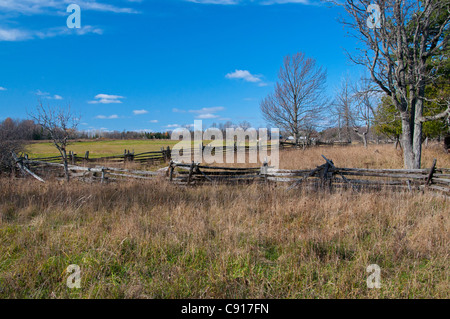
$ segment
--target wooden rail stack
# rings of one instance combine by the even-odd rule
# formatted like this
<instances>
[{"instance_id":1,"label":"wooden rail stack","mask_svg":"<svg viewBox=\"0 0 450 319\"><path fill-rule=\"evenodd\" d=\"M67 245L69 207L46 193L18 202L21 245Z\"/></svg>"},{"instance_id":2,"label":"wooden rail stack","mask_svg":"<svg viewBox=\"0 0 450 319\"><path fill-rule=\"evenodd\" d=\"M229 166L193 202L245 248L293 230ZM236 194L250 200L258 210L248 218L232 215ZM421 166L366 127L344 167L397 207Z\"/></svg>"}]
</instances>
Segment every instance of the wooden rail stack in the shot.
<instances>
[{"instance_id":1,"label":"wooden rail stack","mask_svg":"<svg viewBox=\"0 0 450 319\"><path fill-rule=\"evenodd\" d=\"M167 149L161 148L161 151L154 151L135 154L134 151L130 152L130 150L124 150L123 154L111 156L94 158L89 156L91 152L87 151L84 156L79 156L70 150L68 156L68 161L71 165L93 163L101 163L105 162L118 163L131 162L146 163L165 162L170 161L171 157L171 151L169 146ZM26 160L51 163L62 163L63 161L61 156L46 157L36 158L29 158L25 155Z\"/></svg>"},{"instance_id":2,"label":"wooden rail stack","mask_svg":"<svg viewBox=\"0 0 450 319\"><path fill-rule=\"evenodd\" d=\"M411 191L418 190L427 190L442 193L450 197L450 168L436 168L436 161L430 169L417 169L413 170L399 169L379 169L345 168L336 167L333 162L323 156L326 163L313 169L296 170L276 169L270 167L265 164L261 167L245 168L218 167L204 166L197 163L170 163L168 171L169 180L180 184L193 185L222 182L231 183L244 182L271 183L269 182L289 184L288 189L303 187L310 187L331 190L335 188L350 188L355 191L388 189L407 190Z\"/></svg>"},{"instance_id":3,"label":"wooden rail stack","mask_svg":"<svg viewBox=\"0 0 450 319\"><path fill-rule=\"evenodd\" d=\"M180 184L197 184L205 181L210 182L226 182L230 183L255 182L261 178L261 170L259 167L251 168L216 167L203 166L193 162L189 164L178 163L170 162L168 174L170 181ZM174 172L178 168L177 173Z\"/></svg>"},{"instance_id":4,"label":"wooden rail stack","mask_svg":"<svg viewBox=\"0 0 450 319\"><path fill-rule=\"evenodd\" d=\"M413 191L431 191L450 196L450 168L436 168L436 159L429 169L380 169L346 168L336 167L332 161L323 156L325 163L313 169L295 170L277 169L270 167L265 163L260 167L243 168L207 166L196 163L177 163L170 161L169 166L157 172L121 169L112 167L98 166L92 168L74 165L69 165L69 170L73 177L84 179L105 181L112 180L139 179L150 179L159 176L177 184L192 185L215 183L285 183L288 185L287 190L304 187L332 191L333 189L350 188L357 192L370 189L375 190L387 189ZM45 162L16 157L17 165L24 174L28 174L43 182L44 180L33 172L32 169L45 170L55 169L62 171L64 165L60 163Z\"/></svg>"}]
</instances>

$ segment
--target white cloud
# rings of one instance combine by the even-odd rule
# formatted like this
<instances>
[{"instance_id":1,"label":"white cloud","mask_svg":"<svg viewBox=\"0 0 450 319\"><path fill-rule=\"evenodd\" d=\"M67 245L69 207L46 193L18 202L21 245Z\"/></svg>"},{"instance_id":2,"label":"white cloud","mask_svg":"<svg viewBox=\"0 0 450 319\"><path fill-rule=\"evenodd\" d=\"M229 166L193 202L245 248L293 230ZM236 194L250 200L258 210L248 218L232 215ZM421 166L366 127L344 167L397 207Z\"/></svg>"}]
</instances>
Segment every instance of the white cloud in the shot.
<instances>
[{"instance_id":1,"label":"white cloud","mask_svg":"<svg viewBox=\"0 0 450 319\"><path fill-rule=\"evenodd\" d=\"M195 110L189 110L189 112L193 113L204 114L209 113L213 113L225 110L225 109L226 108L218 106L220 107L201 108L203 109Z\"/></svg>"},{"instance_id":2,"label":"white cloud","mask_svg":"<svg viewBox=\"0 0 450 319\"><path fill-rule=\"evenodd\" d=\"M41 96L47 96L50 94L47 92L42 92L42 91L38 89L35 93L36 95Z\"/></svg>"},{"instance_id":3,"label":"white cloud","mask_svg":"<svg viewBox=\"0 0 450 319\"><path fill-rule=\"evenodd\" d=\"M218 107L214 107L204 108L196 110L189 110L190 114L191 113L199 114L195 117L198 119L209 119L218 118L219 116L213 113L223 111L226 109L225 108L220 106Z\"/></svg>"},{"instance_id":4,"label":"white cloud","mask_svg":"<svg viewBox=\"0 0 450 319\"><path fill-rule=\"evenodd\" d=\"M113 115L107 116L103 115L99 115L95 117L98 119L118 119L119 117L119 116L115 114Z\"/></svg>"},{"instance_id":5,"label":"white cloud","mask_svg":"<svg viewBox=\"0 0 450 319\"><path fill-rule=\"evenodd\" d=\"M133 114L136 115L141 115L149 113L147 112L149 111L142 109L144 110L133 110Z\"/></svg>"},{"instance_id":6,"label":"white cloud","mask_svg":"<svg viewBox=\"0 0 450 319\"><path fill-rule=\"evenodd\" d=\"M100 94L99 94L94 97L95 100L89 101L87 102L90 104L119 104L123 102L120 100L125 98L122 96L116 95Z\"/></svg>"},{"instance_id":7,"label":"white cloud","mask_svg":"<svg viewBox=\"0 0 450 319\"><path fill-rule=\"evenodd\" d=\"M82 9L83 10L89 10L106 12L119 13L129 13L127 14L134 13L132 14L140 13L139 11L131 8L119 7L113 5L101 3L94 1L78 1L77 3ZM65 0L65 2L73 2L73 0L68 0L70 1Z\"/></svg>"},{"instance_id":8,"label":"white cloud","mask_svg":"<svg viewBox=\"0 0 450 319\"><path fill-rule=\"evenodd\" d=\"M170 124L165 126L167 128L178 128L181 126L178 124Z\"/></svg>"},{"instance_id":9,"label":"white cloud","mask_svg":"<svg viewBox=\"0 0 450 319\"><path fill-rule=\"evenodd\" d=\"M153 130L149 129L142 129L138 130L134 130L134 132L143 133L150 133L154 132Z\"/></svg>"},{"instance_id":10,"label":"white cloud","mask_svg":"<svg viewBox=\"0 0 450 319\"><path fill-rule=\"evenodd\" d=\"M303 4L307 5L314 4L311 0L255 0L201 0L186 0L186 1L194 3L203 4L208 4L227 5L252 4L264 5L283 4L294 3Z\"/></svg>"},{"instance_id":11,"label":"white cloud","mask_svg":"<svg viewBox=\"0 0 450 319\"><path fill-rule=\"evenodd\" d=\"M48 1L40 0L0 0L0 12L27 14L58 14L65 11L68 5L74 2L73 0L46 0ZM80 6L82 10L86 10L117 13L139 13L139 11L132 8L115 6L110 4L106 4L95 0L87 0L83 1L75 1ZM134 0L129 2L135 2Z\"/></svg>"},{"instance_id":12,"label":"white cloud","mask_svg":"<svg viewBox=\"0 0 450 319\"><path fill-rule=\"evenodd\" d=\"M234 72L230 73L228 73L225 77L229 79L242 79L247 82L257 83L259 82L260 84L263 83L261 79L262 76L260 75L255 75L251 74L248 70L235 70Z\"/></svg>"},{"instance_id":13,"label":"white cloud","mask_svg":"<svg viewBox=\"0 0 450 319\"><path fill-rule=\"evenodd\" d=\"M23 26L18 25L16 20L13 26L3 25L0 29L0 41L22 41L36 39L43 39L63 35L68 35L103 34L103 30L98 27L88 25L84 25L80 28L70 29L65 26L61 26L40 30L31 30ZM73 0L0 0L0 15L4 14L11 17L29 15L34 15L67 16L66 9L68 5L73 3ZM75 1L80 6L82 11L87 10L103 12L132 14L141 13L137 10L129 7L123 7L105 3L105 0L100 1L96 0Z\"/></svg>"},{"instance_id":14,"label":"white cloud","mask_svg":"<svg viewBox=\"0 0 450 319\"><path fill-rule=\"evenodd\" d=\"M39 31L35 31L23 29L10 29L0 28L0 41L9 41L7 42L22 41L36 39L43 39L50 38L63 35L70 35L74 34L79 35L92 34L96 34L100 35L103 34L103 30L97 27L87 25L77 29L70 29L66 27L61 27L51 28Z\"/></svg>"},{"instance_id":15,"label":"white cloud","mask_svg":"<svg viewBox=\"0 0 450 319\"><path fill-rule=\"evenodd\" d=\"M150 120L149 123L158 123L158 120Z\"/></svg>"},{"instance_id":16,"label":"white cloud","mask_svg":"<svg viewBox=\"0 0 450 319\"><path fill-rule=\"evenodd\" d=\"M62 96L58 95L57 94L52 96L50 93L46 92L44 92L38 89L37 91L36 89L35 95L39 96L46 99L52 100L62 100L63 98Z\"/></svg>"},{"instance_id":17,"label":"white cloud","mask_svg":"<svg viewBox=\"0 0 450 319\"><path fill-rule=\"evenodd\" d=\"M6 91L7 89L3 87L0 87L0 91Z\"/></svg>"},{"instance_id":18,"label":"white cloud","mask_svg":"<svg viewBox=\"0 0 450 319\"><path fill-rule=\"evenodd\" d=\"M184 113L187 111L176 108L173 108L172 111L172 112L177 113Z\"/></svg>"},{"instance_id":19,"label":"white cloud","mask_svg":"<svg viewBox=\"0 0 450 319\"><path fill-rule=\"evenodd\" d=\"M33 38L29 31L25 31L17 29L6 29L0 28L0 41L20 41L27 40Z\"/></svg>"},{"instance_id":20,"label":"white cloud","mask_svg":"<svg viewBox=\"0 0 450 319\"><path fill-rule=\"evenodd\" d=\"M238 0L188 0L186 1L195 3L204 4L212 4L229 5L233 5L238 4L241 2Z\"/></svg>"},{"instance_id":21,"label":"white cloud","mask_svg":"<svg viewBox=\"0 0 450 319\"><path fill-rule=\"evenodd\" d=\"M207 113L205 114L201 114L196 117L196 118L201 119L210 119L217 118L220 116L216 115L215 115L211 113Z\"/></svg>"}]
</instances>

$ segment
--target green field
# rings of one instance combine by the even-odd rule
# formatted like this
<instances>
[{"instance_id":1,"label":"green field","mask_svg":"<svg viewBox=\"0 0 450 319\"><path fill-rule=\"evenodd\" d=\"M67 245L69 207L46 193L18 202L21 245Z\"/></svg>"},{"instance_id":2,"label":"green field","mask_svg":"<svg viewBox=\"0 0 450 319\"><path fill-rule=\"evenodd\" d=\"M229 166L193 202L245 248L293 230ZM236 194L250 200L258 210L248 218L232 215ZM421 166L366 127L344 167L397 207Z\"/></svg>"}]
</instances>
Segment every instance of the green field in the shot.
<instances>
[{"instance_id":1,"label":"green field","mask_svg":"<svg viewBox=\"0 0 450 319\"><path fill-rule=\"evenodd\" d=\"M78 141L70 143L70 144L66 150L71 151L80 156L84 156L86 151L90 151L90 157L94 158L114 155L123 154L125 149L138 153L154 151L159 151L162 147L166 148L168 146L172 147L179 141L165 140L99 140L95 141ZM59 154L53 143L47 142L37 142L31 144L26 147L26 153L31 157L43 157L58 156Z\"/></svg>"},{"instance_id":2,"label":"green field","mask_svg":"<svg viewBox=\"0 0 450 319\"><path fill-rule=\"evenodd\" d=\"M123 154L125 149L131 152L140 153L154 151L160 151L162 147L167 148L168 145L171 149L180 141L172 140L107 140L85 141L75 141L69 144L66 151L72 151L79 156L84 156L88 150L90 158L106 157L107 156ZM47 141L45 142L36 142L31 144L26 147L25 152L32 158L58 156L60 155L53 143ZM212 142L211 140L203 141L204 145ZM226 145L225 140L219 144ZM245 145L249 145L248 141Z\"/></svg>"}]
</instances>

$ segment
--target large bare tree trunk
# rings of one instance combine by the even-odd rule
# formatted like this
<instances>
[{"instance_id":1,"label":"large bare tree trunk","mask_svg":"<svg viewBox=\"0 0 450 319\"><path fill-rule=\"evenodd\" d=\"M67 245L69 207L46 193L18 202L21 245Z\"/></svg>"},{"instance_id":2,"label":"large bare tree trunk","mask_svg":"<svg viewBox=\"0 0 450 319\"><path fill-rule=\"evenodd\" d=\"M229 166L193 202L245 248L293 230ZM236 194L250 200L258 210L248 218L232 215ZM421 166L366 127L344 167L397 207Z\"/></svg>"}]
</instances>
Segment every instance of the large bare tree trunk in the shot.
<instances>
[{"instance_id":1,"label":"large bare tree trunk","mask_svg":"<svg viewBox=\"0 0 450 319\"><path fill-rule=\"evenodd\" d=\"M367 18L367 10L373 0L350 0L338 1L330 0L337 5L342 6L350 16L350 20L342 20L343 23L356 31L354 35L359 39L362 45L361 53L350 56L353 62L366 67L370 72L372 80L386 94L390 96L401 115L402 131L402 139L405 167L409 169L416 169L421 167L422 137L422 126L424 122L438 119L450 116L450 101L447 101L447 110L438 114L423 117L424 110L425 86L436 82L438 70L444 67L447 62L445 58L450 42L450 16L448 12L449 0L380 0L376 1L379 20L379 25L375 27L369 26ZM443 100L438 98L434 102L444 104ZM434 63L429 63L431 58Z\"/></svg>"},{"instance_id":2,"label":"large bare tree trunk","mask_svg":"<svg viewBox=\"0 0 450 319\"><path fill-rule=\"evenodd\" d=\"M402 116L402 144L403 148L404 166L408 169L416 169L420 168L420 157L421 145L419 142L419 149L417 149L417 145L415 145L413 137L414 132L410 132L412 127L410 122L408 118ZM419 158L417 163L417 153Z\"/></svg>"}]
</instances>

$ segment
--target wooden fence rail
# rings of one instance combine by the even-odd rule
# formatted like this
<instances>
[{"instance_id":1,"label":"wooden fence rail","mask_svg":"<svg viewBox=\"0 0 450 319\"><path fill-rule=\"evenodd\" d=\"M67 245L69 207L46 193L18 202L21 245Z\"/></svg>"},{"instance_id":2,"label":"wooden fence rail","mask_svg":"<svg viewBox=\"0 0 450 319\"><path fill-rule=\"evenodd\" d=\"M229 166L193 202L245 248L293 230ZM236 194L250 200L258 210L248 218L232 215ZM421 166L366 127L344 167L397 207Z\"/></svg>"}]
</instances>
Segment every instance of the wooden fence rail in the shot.
<instances>
[{"instance_id":1,"label":"wooden fence rail","mask_svg":"<svg viewBox=\"0 0 450 319\"><path fill-rule=\"evenodd\" d=\"M114 163L133 162L145 163L149 162L153 163L158 162L170 161L171 157L171 151L169 146L167 149L161 148L161 151L156 151L146 152L135 154L134 151L130 152L130 150L124 150L124 154L103 157L95 158L90 157L90 153L91 152L87 151L84 156L79 156L73 152L69 150L68 157L68 162L74 165L78 163L93 163L110 162ZM24 157L26 160L42 162L53 163L62 163L63 159L62 156L43 157L35 158L29 158L25 153Z\"/></svg>"},{"instance_id":2,"label":"wooden fence rail","mask_svg":"<svg viewBox=\"0 0 450 319\"><path fill-rule=\"evenodd\" d=\"M241 168L229 167L206 166L198 163L178 163L170 161L169 166L158 171L131 170L104 166L88 167L73 165L68 165L72 176L86 180L106 182L112 180L141 179L151 179L156 177L167 178L173 183L187 185L196 185L207 183L282 183L288 184L287 190L303 187L311 187L329 190L336 188L350 188L357 192L367 189L405 189L410 191L419 190L431 191L450 196L450 168L437 168L434 160L432 167L425 169L380 169L346 168L336 167L332 161L323 156L325 163L313 169L294 170L280 169L274 169L265 163L260 167ZM54 169L62 172L63 164L16 157L17 165L24 174L28 174L44 183L43 179L29 169L34 169L44 172Z\"/></svg>"}]
</instances>

